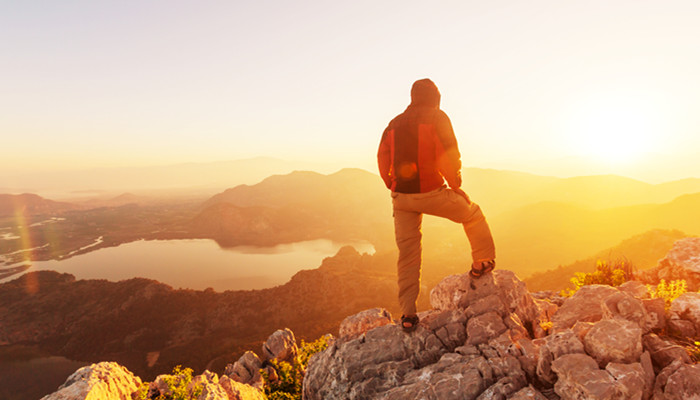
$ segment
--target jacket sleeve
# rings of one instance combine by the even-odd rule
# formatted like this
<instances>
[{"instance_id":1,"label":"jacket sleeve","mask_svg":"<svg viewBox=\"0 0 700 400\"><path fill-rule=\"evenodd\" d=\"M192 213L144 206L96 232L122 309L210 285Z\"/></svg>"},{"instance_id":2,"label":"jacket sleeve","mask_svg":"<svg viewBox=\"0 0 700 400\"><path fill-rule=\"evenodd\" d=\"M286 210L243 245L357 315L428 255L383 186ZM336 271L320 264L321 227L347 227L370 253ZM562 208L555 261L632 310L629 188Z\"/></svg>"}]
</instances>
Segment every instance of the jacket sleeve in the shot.
<instances>
[{"instance_id":1,"label":"jacket sleeve","mask_svg":"<svg viewBox=\"0 0 700 400\"><path fill-rule=\"evenodd\" d=\"M387 188L392 189L392 164L391 149L393 145L393 129L391 129L391 125L389 125L384 132L381 139L377 156L380 176L384 182Z\"/></svg>"},{"instance_id":2,"label":"jacket sleeve","mask_svg":"<svg viewBox=\"0 0 700 400\"><path fill-rule=\"evenodd\" d=\"M461 157L455 135L449 118L444 112L439 111L436 127L439 147L442 151L438 151L438 157L437 161L439 170L451 188L458 188L462 185L461 168Z\"/></svg>"}]
</instances>

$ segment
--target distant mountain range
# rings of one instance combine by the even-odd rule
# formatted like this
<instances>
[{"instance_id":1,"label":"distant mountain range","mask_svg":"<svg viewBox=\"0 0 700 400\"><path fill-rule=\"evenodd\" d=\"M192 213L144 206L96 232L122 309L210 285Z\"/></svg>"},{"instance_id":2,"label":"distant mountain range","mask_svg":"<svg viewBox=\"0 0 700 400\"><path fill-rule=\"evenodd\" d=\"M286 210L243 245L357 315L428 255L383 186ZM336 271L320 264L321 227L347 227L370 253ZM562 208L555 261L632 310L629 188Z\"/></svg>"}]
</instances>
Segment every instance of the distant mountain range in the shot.
<instances>
[{"instance_id":1,"label":"distant mountain range","mask_svg":"<svg viewBox=\"0 0 700 400\"><path fill-rule=\"evenodd\" d=\"M55 215L65 211L77 209L76 205L70 203L53 201L41 197L35 194L30 194L26 193L17 195L4 194L0 194L0 217L4 217L18 215Z\"/></svg>"},{"instance_id":2,"label":"distant mountain range","mask_svg":"<svg viewBox=\"0 0 700 400\"><path fill-rule=\"evenodd\" d=\"M638 270L645 270L656 266L659 260L665 256L677 240L688 236L679 230L669 230L655 229L627 239L615 246L601 251L594 255L577 261L571 264L534 273L528 278L524 279L530 291L553 290L558 291L567 287L573 287L570 280L576 272L590 273L595 270L597 261L613 262L619 260L625 260L629 262Z\"/></svg>"}]
</instances>

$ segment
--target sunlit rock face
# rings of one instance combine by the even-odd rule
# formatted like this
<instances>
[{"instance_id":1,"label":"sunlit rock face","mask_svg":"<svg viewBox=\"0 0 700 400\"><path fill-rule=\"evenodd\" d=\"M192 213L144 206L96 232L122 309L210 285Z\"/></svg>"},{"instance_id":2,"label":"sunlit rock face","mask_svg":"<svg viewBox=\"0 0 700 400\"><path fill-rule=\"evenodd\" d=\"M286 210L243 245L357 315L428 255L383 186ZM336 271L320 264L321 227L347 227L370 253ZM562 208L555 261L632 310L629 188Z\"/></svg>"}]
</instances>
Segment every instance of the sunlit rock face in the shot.
<instances>
[{"instance_id":1,"label":"sunlit rock face","mask_svg":"<svg viewBox=\"0 0 700 400\"><path fill-rule=\"evenodd\" d=\"M374 309L349 317L348 321L364 321L369 315L383 325L372 329L369 324L355 323L366 328L339 338L326 350L312 357L304 382L304 399L503 399L507 398L522 399L650 399L654 393L671 398L693 398L695 366L685 349L656 335L653 330L663 329L664 318L663 303L649 298L649 292L639 284L630 284L620 290L606 285L585 286L557 307L544 300L534 301L520 280L509 271L496 271L475 281L466 274L446 277L429 295L433 309L419 314L421 321L415 332L405 333L398 323L388 324L387 318ZM670 370L674 362L685 367ZM545 331L540 326L549 323L553 326ZM535 326L545 337L537 338ZM694 297L683 300L695 305Z\"/></svg>"},{"instance_id":2,"label":"sunlit rock face","mask_svg":"<svg viewBox=\"0 0 700 400\"><path fill-rule=\"evenodd\" d=\"M55 392L42 398L42 400L90 400L94 399L111 400L131 400L131 394L137 390L142 383L140 378L135 376L123 366L113 362L102 362L97 364L93 364L79 369L68 378L64 384Z\"/></svg>"}]
</instances>

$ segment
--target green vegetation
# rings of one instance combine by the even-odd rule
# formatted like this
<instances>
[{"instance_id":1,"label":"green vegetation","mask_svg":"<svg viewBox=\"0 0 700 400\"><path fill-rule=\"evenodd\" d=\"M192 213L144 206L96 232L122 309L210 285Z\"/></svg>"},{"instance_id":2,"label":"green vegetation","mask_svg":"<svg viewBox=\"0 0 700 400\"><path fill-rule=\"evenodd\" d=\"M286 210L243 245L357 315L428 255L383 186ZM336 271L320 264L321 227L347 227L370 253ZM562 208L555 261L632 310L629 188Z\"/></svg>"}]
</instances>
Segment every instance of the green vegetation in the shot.
<instances>
[{"instance_id":1,"label":"green vegetation","mask_svg":"<svg viewBox=\"0 0 700 400\"><path fill-rule=\"evenodd\" d=\"M301 400L303 379L309 360L313 354L325 350L328 346L328 337L324 336L311 343L302 342L299 353L295 359L290 363L285 361L279 362L273 360L271 364L275 371L275 374L268 374L266 370L261 370L264 384L264 392L270 400Z\"/></svg>"},{"instance_id":2,"label":"green vegetation","mask_svg":"<svg viewBox=\"0 0 700 400\"><path fill-rule=\"evenodd\" d=\"M586 273L576 272L574 277L569 280L574 285L574 289L564 289L559 293L566 298L571 296L582 287L587 285L600 284L608 285L616 287L632 279L633 279L634 267L627 259L619 259L612 262L598 260L596 264L596 270L591 273Z\"/></svg>"},{"instance_id":3,"label":"green vegetation","mask_svg":"<svg viewBox=\"0 0 700 400\"><path fill-rule=\"evenodd\" d=\"M134 398L138 400L193 400L198 398L202 392L203 388L200 384L190 388L189 387L192 381L192 376L193 370L190 368L183 368L179 365L173 369L172 375L162 378L167 385L167 390L165 394L160 394L154 398L148 398L149 383L145 382L141 385L136 393Z\"/></svg>"},{"instance_id":4,"label":"green vegetation","mask_svg":"<svg viewBox=\"0 0 700 400\"><path fill-rule=\"evenodd\" d=\"M652 298L663 298L665 301L665 308L667 312L670 308L671 304L674 300L687 291L686 280L674 280L667 284L665 280L661 279L658 285L655 288L651 285L646 285Z\"/></svg>"}]
</instances>

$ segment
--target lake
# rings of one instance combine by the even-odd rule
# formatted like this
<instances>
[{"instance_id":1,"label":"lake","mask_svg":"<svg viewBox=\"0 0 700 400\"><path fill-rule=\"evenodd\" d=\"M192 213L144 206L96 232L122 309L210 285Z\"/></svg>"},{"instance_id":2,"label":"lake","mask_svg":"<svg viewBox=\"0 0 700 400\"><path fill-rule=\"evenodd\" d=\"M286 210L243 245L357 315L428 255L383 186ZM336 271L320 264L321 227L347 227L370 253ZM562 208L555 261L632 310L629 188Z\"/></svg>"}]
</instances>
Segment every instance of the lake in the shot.
<instances>
[{"instance_id":1,"label":"lake","mask_svg":"<svg viewBox=\"0 0 700 400\"><path fill-rule=\"evenodd\" d=\"M116 281L139 277L157 280L173 287L202 290L210 287L217 291L261 289L285 284L298 270L318 268L325 257L333 256L342 246L351 245L360 253L374 253L374 248L370 243L362 241L346 243L339 243L323 239L286 244L270 247L241 246L230 248L222 248L214 241L206 239L186 240L140 240L115 247L105 248L59 261L55 260L36 262L26 271L39 270L53 270L74 275L78 279L104 279Z\"/></svg>"}]
</instances>

